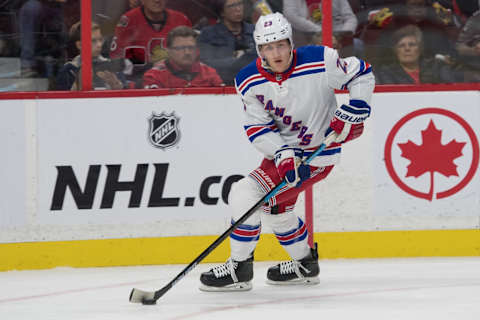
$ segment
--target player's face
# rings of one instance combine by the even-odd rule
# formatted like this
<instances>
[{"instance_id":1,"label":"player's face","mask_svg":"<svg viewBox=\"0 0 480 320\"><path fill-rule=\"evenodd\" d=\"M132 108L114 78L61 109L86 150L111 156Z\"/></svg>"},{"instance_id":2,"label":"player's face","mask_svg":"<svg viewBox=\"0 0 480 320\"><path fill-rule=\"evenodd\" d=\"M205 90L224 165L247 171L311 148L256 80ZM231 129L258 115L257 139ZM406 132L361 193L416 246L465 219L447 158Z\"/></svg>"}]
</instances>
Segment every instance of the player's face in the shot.
<instances>
[{"instance_id":1,"label":"player's face","mask_svg":"<svg viewBox=\"0 0 480 320\"><path fill-rule=\"evenodd\" d=\"M420 53L420 45L417 40L414 36L405 36L396 44L395 48L396 54L398 59L401 64L409 64L414 63L419 61Z\"/></svg>"},{"instance_id":2,"label":"player's face","mask_svg":"<svg viewBox=\"0 0 480 320\"><path fill-rule=\"evenodd\" d=\"M226 20L232 22L240 22L243 20L244 16L244 8L243 1L241 0L227 0L224 5L223 13L222 15L224 20Z\"/></svg>"},{"instance_id":3,"label":"player's face","mask_svg":"<svg viewBox=\"0 0 480 320\"><path fill-rule=\"evenodd\" d=\"M102 47L104 40L100 30L97 29L92 32L91 41L92 39L92 57L98 57L101 53Z\"/></svg>"},{"instance_id":4,"label":"player's face","mask_svg":"<svg viewBox=\"0 0 480 320\"><path fill-rule=\"evenodd\" d=\"M289 41L285 39L263 45L261 46L260 51L261 56L265 58L268 64L274 72L280 73L286 71L290 64L291 46Z\"/></svg>"},{"instance_id":5,"label":"player's face","mask_svg":"<svg viewBox=\"0 0 480 320\"><path fill-rule=\"evenodd\" d=\"M153 13L160 13L164 11L165 9L166 4L166 0L142 0L142 2L144 6L146 11Z\"/></svg>"},{"instance_id":6,"label":"player's face","mask_svg":"<svg viewBox=\"0 0 480 320\"><path fill-rule=\"evenodd\" d=\"M168 48L169 58L172 61L180 67L185 69L189 69L195 61L197 57L197 51L196 40L192 37L177 37L174 38L170 47Z\"/></svg>"}]
</instances>

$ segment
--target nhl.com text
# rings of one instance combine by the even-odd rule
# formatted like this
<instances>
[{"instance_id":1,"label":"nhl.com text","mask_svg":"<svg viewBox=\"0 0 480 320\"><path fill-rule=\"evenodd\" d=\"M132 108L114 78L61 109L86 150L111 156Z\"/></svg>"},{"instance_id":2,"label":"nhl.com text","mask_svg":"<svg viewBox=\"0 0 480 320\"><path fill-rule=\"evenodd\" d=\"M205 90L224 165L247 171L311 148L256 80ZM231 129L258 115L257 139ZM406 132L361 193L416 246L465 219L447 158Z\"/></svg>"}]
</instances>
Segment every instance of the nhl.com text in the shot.
<instances>
[{"instance_id":1,"label":"nhl.com text","mask_svg":"<svg viewBox=\"0 0 480 320\"><path fill-rule=\"evenodd\" d=\"M150 208L167 207L193 207L198 200L205 205L217 205L221 201L228 204L228 197L232 184L244 177L236 174L228 176L216 175L208 176L198 183L198 191L196 195L183 195L172 196L168 191L167 178L169 171L169 163L136 164L135 176L129 180L120 180L122 164L89 165L85 181L79 181L76 169L69 165L56 166L57 173L51 199L50 211L63 211L65 199L71 195L77 208L84 210L94 209L95 198L102 197L98 209L111 209L115 207L115 194L122 192L130 192L128 208L135 208L146 207ZM153 179L147 179L149 171L153 171ZM104 183L101 179L102 175L106 177ZM100 174L105 170L107 174ZM99 186L103 185L103 191ZM169 194L168 198L165 194ZM146 201L142 201L145 197Z\"/></svg>"}]
</instances>

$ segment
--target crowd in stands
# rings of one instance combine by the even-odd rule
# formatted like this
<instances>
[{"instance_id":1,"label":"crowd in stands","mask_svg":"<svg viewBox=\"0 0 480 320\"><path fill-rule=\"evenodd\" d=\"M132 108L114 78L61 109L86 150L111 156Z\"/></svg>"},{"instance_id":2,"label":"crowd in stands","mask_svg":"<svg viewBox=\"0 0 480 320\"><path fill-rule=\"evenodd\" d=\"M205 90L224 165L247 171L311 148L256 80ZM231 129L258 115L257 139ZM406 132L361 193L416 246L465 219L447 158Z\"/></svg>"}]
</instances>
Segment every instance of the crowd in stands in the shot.
<instances>
[{"instance_id":1,"label":"crowd in stands","mask_svg":"<svg viewBox=\"0 0 480 320\"><path fill-rule=\"evenodd\" d=\"M322 45L322 0L94 0L92 4L92 60L94 89L117 89L183 87L231 86L237 72L257 57L253 36L254 24L261 15L274 12L282 12L292 24L294 46ZM338 50L341 56L358 56L373 65L377 84L410 84L480 82L480 0L332 0L332 47ZM48 90L81 90L81 73L80 0L0 0L0 59L18 58L19 72L3 72L0 65L0 78L48 78Z\"/></svg>"}]
</instances>

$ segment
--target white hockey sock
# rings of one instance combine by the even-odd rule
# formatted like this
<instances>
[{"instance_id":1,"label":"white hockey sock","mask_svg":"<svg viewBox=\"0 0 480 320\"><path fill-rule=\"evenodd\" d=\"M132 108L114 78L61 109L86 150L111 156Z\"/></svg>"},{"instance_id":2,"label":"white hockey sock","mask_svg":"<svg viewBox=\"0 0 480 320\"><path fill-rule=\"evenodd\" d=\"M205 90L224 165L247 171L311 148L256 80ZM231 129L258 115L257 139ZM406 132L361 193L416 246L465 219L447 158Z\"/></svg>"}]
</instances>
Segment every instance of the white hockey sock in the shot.
<instances>
[{"instance_id":1,"label":"white hockey sock","mask_svg":"<svg viewBox=\"0 0 480 320\"><path fill-rule=\"evenodd\" d=\"M273 231L280 243L288 253L292 259L297 260L302 259L308 255L310 251L308 244L308 232L306 226L302 220L293 213L284 213L286 214L270 215L267 216Z\"/></svg>"},{"instance_id":2,"label":"white hockey sock","mask_svg":"<svg viewBox=\"0 0 480 320\"><path fill-rule=\"evenodd\" d=\"M261 228L260 215L263 209L259 209L241 225L233 231L230 236L231 252L231 256L234 260L241 261L248 259L250 255L254 250L260 236ZM247 212L263 196L263 192L259 188L256 182L249 177L246 177L232 185L231 191L229 197L229 205L232 210L232 224Z\"/></svg>"},{"instance_id":3,"label":"white hockey sock","mask_svg":"<svg viewBox=\"0 0 480 320\"><path fill-rule=\"evenodd\" d=\"M252 225L242 224L232 232L230 236L231 256L234 260L238 261L242 261L248 259L250 255L254 250L258 242L260 236L261 228L260 224L256 225Z\"/></svg>"}]
</instances>

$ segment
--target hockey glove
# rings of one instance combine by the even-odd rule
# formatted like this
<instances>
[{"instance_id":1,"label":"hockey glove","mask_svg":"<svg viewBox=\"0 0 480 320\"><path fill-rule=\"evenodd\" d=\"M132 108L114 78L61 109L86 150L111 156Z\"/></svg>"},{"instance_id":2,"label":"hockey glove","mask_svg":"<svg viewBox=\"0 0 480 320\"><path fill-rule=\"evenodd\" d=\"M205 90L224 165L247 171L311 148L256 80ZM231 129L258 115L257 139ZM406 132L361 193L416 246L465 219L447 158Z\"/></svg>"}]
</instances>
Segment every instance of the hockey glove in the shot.
<instances>
[{"instance_id":1,"label":"hockey glove","mask_svg":"<svg viewBox=\"0 0 480 320\"><path fill-rule=\"evenodd\" d=\"M364 127L363 123L370 114L370 106L365 102L358 100L351 100L349 105L342 105L335 110L334 117L331 122L330 125L325 134L326 137L334 132L338 135L334 141L335 143L343 143L355 139L360 136L363 132Z\"/></svg>"},{"instance_id":2,"label":"hockey glove","mask_svg":"<svg viewBox=\"0 0 480 320\"><path fill-rule=\"evenodd\" d=\"M285 180L290 187L297 187L301 186L302 182L310 177L310 167L303 163L302 159L303 155L303 150L299 148L294 148L286 146L276 151L274 159L275 164L280 178Z\"/></svg>"}]
</instances>

